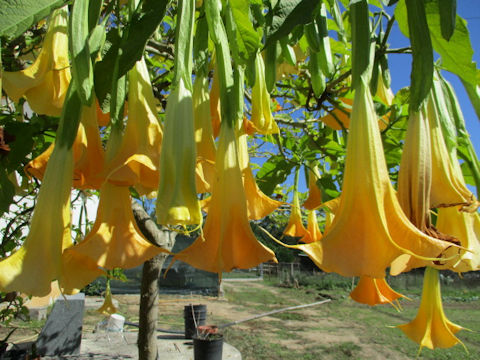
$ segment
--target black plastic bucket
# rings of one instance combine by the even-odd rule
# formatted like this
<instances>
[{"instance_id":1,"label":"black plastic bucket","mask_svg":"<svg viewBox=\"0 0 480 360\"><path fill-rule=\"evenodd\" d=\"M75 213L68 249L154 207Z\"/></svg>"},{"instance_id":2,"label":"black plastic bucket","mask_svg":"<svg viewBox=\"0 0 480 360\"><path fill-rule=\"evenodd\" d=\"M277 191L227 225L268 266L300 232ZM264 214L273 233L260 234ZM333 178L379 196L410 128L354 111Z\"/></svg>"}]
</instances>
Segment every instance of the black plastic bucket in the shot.
<instances>
[{"instance_id":1,"label":"black plastic bucket","mask_svg":"<svg viewBox=\"0 0 480 360\"><path fill-rule=\"evenodd\" d=\"M223 344L223 336L219 334L216 334L207 336L207 338L193 336L194 351L194 360L222 360Z\"/></svg>"},{"instance_id":2,"label":"black plastic bucket","mask_svg":"<svg viewBox=\"0 0 480 360\"><path fill-rule=\"evenodd\" d=\"M196 333L196 326L202 325L206 325L206 318L207 312L206 305L201 304L197 305L189 305L184 307L184 314L185 336L186 339L191 339Z\"/></svg>"}]
</instances>

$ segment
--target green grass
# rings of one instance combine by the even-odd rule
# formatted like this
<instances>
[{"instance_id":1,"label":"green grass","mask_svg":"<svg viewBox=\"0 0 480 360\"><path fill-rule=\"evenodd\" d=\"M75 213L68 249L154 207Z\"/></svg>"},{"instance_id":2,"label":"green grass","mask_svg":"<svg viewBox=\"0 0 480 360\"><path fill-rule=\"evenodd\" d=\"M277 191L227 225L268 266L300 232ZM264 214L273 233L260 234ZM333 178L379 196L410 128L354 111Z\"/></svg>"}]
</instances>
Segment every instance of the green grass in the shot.
<instances>
[{"instance_id":1,"label":"green grass","mask_svg":"<svg viewBox=\"0 0 480 360\"><path fill-rule=\"evenodd\" d=\"M389 355L405 358L415 358L419 348L417 344L408 339L396 325L408 323L415 318L420 300L421 292L421 282L417 279L400 279L392 286L398 291L410 297L411 301L401 300L403 311L399 312L389 305L372 307L356 303L348 297L352 286L352 280L339 277L334 274L298 277L299 288L286 287L272 279L263 282L263 288L237 285L226 292L228 301L241 307L270 309L297 304L304 304L319 300L324 296L332 297L332 301L317 308L307 316L301 311L284 312L272 315L270 321L255 320L256 325L252 324L248 332L234 327L225 329L226 340L240 350L244 359L280 359L284 360L313 359L368 359L370 355L365 355L365 350L368 346L386 351ZM480 283L476 286L463 287L456 284L442 284L444 309L448 320L475 331L462 330L455 335L468 347L469 354L458 344L452 348L431 350L427 348L423 348L418 358L435 360L480 359ZM316 331L327 332L341 340L325 344L320 337L316 343L304 341L304 345L292 348L284 345L297 339L302 340L302 334L313 333ZM342 341L342 336L346 329L351 330L352 326L359 342ZM332 325L318 324L322 319L334 319Z\"/></svg>"}]
</instances>

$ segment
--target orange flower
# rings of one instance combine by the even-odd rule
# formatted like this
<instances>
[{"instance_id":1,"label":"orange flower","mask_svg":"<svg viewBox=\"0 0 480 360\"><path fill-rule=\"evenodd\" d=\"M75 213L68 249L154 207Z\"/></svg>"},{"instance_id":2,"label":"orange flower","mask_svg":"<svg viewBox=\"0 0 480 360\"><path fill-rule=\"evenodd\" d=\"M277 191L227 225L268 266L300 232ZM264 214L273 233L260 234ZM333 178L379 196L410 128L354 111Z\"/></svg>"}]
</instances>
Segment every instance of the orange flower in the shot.
<instances>
[{"instance_id":1,"label":"orange flower","mask_svg":"<svg viewBox=\"0 0 480 360\"><path fill-rule=\"evenodd\" d=\"M99 189L103 181L102 173L104 165L104 152L101 141L97 122L95 105L88 107L83 107L81 119L75 140L72 147L73 151L74 170L73 175L73 186L78 189ZM25 172L39 179L43 179L46 167L53 150L55 144L52 144L40 155L28 163L25 168Z\"/></svg>"},{"instance_id":2,"label":"orange flower","mask_svg":"<svg viewBox=\"0 0 480 360\"><path fill-rule=\"evenodd\" d=\"M148 242L143 236L137 226L133 216L130 193L128 187L121 187L105 182L100 191L100 199L95 222L92 229L83 241L65 250L63 255L67 264L71 261L76 263L86 258L91 259L98 266L110 270L116 268L132 268L137 266L161 252L167 251Z\"/></svg>"},{"instance_id":3,"label":"orange flower","mask_svg":"<svg viewBox=\"0 0 480 360\"><path fill-rule=\"evenodd\" d=\"M212 122L210 112L210 100L208 92L208 78L203 74L197 74L193 87L193 99L195 130L195 138L197 155L196 174L196 187L198 193L209 192L212 184L215 180L216 175L215 168L215 162L216 148L213 135Z\"/></svg>"},{"instance_id":4,"label":"orange flower","mask_svg":"<svg viewBox=\"0 0 480 360\"><path fill-rule=\"evenodd\" d=\"M212 86L210 92L210 112L212 124L213 134L214 138L218 137L220 131L221 119L220 91L220 87L217 68L215 70L213 76Z\"/></svg>"},{"instance_id":5,"label":"orange flower","mask_svg":"<svg viewBox=\"0 0 480 360\"><path fill-rule=\"evenodd\" d=\"M113 303L113 302L109 279L107 279L106 286L104 302L100 308L96 310L98 312L105 315L110 315L116 313L118 310Z\"/></svg>"},{"instance_id":6,"label":"orange flower","mask_svg":"<svg viewBox=\"0 0 480 360\"><path fill-rule=\"evenodd\" d=\"M295 237L302 237L306 235L308 231L303 224L298 196L298 192L294 189L293 202L291 207L291 211L288 224L287 225L283 232L284 235Z\"/></svg>"},{"instance_id":7,"label":"orange flower","mask_svg":"<svg viewBox=\"0 0 480 360\"><path fill-rule=\"evenodd\" d=\"M393 290L388 284L384 278L378 279L372 278L368 276L361 276L356 288L350 293L350 296L354 301L372 306L388 303L397 308L392 301L394 301L405 296Z\"/></svg>"},{"instance_id":8,"label":"orange flower","mask_svg":"<svg viewBox=\"0 0 480 360\"><path fill-rule=\"evenodd\" d=\"M174 260L181 260L199 269L220 274L225 271L230 271L236 268L247 269L267 261L276 261L274 253L257 240L251 229L248 219L245 191L244 191L237 147L236 143L238 140L235 135L235 130L226 123L223 123L221 129L216 161L219 176L217 182L213 185L211 202L209 206L209 211L203 231L203 236L198 237L192 245L174 256Z\"/></svg>"},{"instance_id":9,"label":"orange flower","mask_svg":"<svg viewBox=\"0 0 480 360\"><path fill-rule=\"evenodd\" d=\"M250 166L247 141L247 136L242 129L237 139L238 141L238 152L239 162L242 174L244 188L247 200L247 204L248 218L251 220L258 220L266 216L279 207L282 203L271 198L264 194L259 188L256 182Z\"/></svg>"},{"instance_id":10,"label":"orange flower","mask_svg":"<svg viewBox=\"0 0 480 360\"><path fill-rule=\"evenodd\" d=\"M311 210L318 208L322 203L322 196L320 188L315 184L320 177L318 170L318 166L314 163L308 170L309 177L308 175L308 181L309 193L308 197L303 204L306 209Z\"/></svg>"},{"instance_id":11,"label":"orange flower","mask_svg":"<svg viewBox=\"0 0 480 360\"><path fill-rule=\"evenodd\" d=\"M65 147L56 147L53 152L40 190L32 219L29 233L22 247L5 259L0 262L0 290L7 292L16 291L35 296L44 296L50 293L52 280L61 279L62 273L61 257L63 248L71 244L70 231L70 195L73 167L72 150Z\"/></svg>"},{"instance_id":12,"label":"orange flower","mask_svg":"<svg viewBox=\"0 0 480 360\"><path fill-rule=\"evenodd\" d=\"M60 116L71 77L68 56L67 15L67 6L53 11L48 27L42 48L39 55L33 64L24 70L16 72L3 72L3 87L8 96L17 103L21 97L25 97L33 111L39 114L44 114L52 116Z\"/></svg>"},{"instance_id":13,"label":"orange flower","mask_svg":"<svg viewBox=\"0 0 480 360\"><path fill-rule=\"evenodd\" d=\"M397 326L412 340L420 344L419 353L423 347L427 347L431 349L438 348L450 348L458 343L463 344L454 334L463 329L462 327L451 322L446 317L443 310L438 274L438 270L428 267L425 270L421 304L416 317L413 321L407 324Z\"/></svg>"},{"instance_id":14,"label":"orange flower","mask_svg":"<svg viewBox=\"0 0 480 360\"><path fill-rule=\"evenodd\" d=\"M402 211L388 175L378 124L369 88L363 78L355 90L355 94L342 190L339 206L331 226L319 242L289 246L305 251L314 262L323 270L329 272L336 272L344 276L369 276L375 278L384 278L386 269L394 259L405 253L420 258L430 260L437 257L451 244L428 236L413 226Z\"/></svg>"},{"instance_id":15,"label":"orange flower","mask_svg":"<svg viewBox=\"0 0 480 360\"><path fill-rule=\"evenodd\" d=\"M279 129L272 115L270 107L270 95L267 89L265 79L265 66L261 54L257 52L255 60L255 83L252 88L252 113L251 120L259 132L263 134L270 134L279 133Z\"/></svg>"},{"instance_id":16,"label":"orange flower","mask_svg":"<svg viewBox=\"0 0 480 360\"><path fill-rule=\"evenodd\" d=\"M307 225L307 230L306 234L299 240L305 243L311 243L316 241L320 241L322 237L322 234L319 228L317 220L316 211L314 210L310 210L308 214Z\"/></svg>"},{"instance_id":17,"label":"orange flower","mask_svg":"<svg viewBox=\"0 0 480 360\"><path fill-rule=\"evenodd\" d=\"M152 196L157 189L159 180L159 172L160 150L163 134L157 115L154 97L145 60L141 58L129 72L129 101L128 122L119 148L112 159L108 161L107 179L110 183L121 186L134 186L140 195Z\"/></svg>"},{"instance_id":18,"label":"orange flower","mask_svg":"<svg viewBox=\"0 0 480 360\"><path fill-rule=\"evenodd\" d=\"M460 245L468 251L461 251L460 258L446 261L446 263L439 266L442 269L447 269L458 272L464 272L480 270L480 217L478 213L472 213L460 211L461 206L451 207L438 209L437 223L436 224L438 230L446 234L452 235L460 241ZM449 255L447 250L446 256Z\"/></svg>"},{"instance_id":19,"label":"orange flower","mask_svg":"<svg viewBox=\"0 0 480 360\"><path fill-rule=\"evenodd\" d=\"M474 212L478 206L478 202L475 198L471 191L469 191L464 182L460 166L456 157L456 149L454 153L450 154L446 146L439 119L441 115L440 111L448 111L445 109L439 108L434 100L432 95L428 102L428 117L431 142L432 166L432 178L431 201L432 207L445 207L457 205L465 205L465 211L467 207L472 206L468 211Z\"/></svg>"}]
</instances>

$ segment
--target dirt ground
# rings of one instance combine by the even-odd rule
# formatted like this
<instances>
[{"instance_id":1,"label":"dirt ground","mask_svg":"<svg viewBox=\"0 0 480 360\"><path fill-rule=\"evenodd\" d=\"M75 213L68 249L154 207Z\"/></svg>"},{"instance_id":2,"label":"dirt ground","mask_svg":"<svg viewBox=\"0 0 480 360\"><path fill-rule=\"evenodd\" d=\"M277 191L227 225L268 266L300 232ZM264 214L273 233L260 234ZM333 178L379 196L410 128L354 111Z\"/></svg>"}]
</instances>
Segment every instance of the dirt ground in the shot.
<instances>
[{"instance_id":1,"label":"dirt ground","mask_svg":"<svg viewBox=\"0 0 480 360\"><path fill-rule=\"evenodd\" d=\"M407 356L397 347L388 346L376 334L395 331L387 328L388 324L379 324L377 320L367 318L371 315L365 312L361 306L347 298L333 299L329 303L281 313L238 324L222 329L227 342L241 351L243 360L300 359L384 359L401 360L414 358L416 354L414 343L408 352L412 356ZM197 295L161 295L159 301L159 312L158 329L183 331L184 325L183 315L184 307L190 304L207 304L207 325L220 325L249 318L259 314L286 307L311 303L325 299L325 294L304 292L300 294L296 289L286 289L268 285L261 281L224 281L222 285L223 296L217 297L209 297ZM118 312L124 316L128 322L138 323L139 295L113 295L118 304ZM34 321L29 323L15 322L11 325L18 328L8 342L33 341L40 331L43 323ZM93 332L97 324L106 318L91 308L85 311L83 332ZM388 314L388 321L396 319L401 322L408 320L407 316L393 312ZM0 339L5 337L10 329L0 327ZM126 331L136 331L135 327L127 326ZM386 314L388 310L379 309L380 313ZM455 357L442 357L442 359L454 359ZM462 357L462 359L472 359L475 357ZM97 304L101 304L101 299L97 299ZM404 336L398 331L398 337Z\"/></svg>"}]
</instances>

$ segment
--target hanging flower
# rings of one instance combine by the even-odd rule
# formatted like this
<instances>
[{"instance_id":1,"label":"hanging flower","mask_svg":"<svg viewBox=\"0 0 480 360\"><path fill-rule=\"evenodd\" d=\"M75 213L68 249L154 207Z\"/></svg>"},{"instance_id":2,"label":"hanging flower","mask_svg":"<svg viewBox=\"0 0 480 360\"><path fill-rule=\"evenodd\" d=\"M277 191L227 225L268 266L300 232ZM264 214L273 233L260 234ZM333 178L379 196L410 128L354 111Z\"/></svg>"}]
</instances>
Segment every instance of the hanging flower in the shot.
<instances>
[{"instance_id":1,"label":"hanging flower","mask_svg":"<svg viewBox=\"0 0 480 360\"><path fill-rule=\"evenodd\" d=\"M308 212L307 225L307 231L304 236L300 239L301 242L306 243L311 243L316 241L320 241L322 237L322 234L319 227L315 210L311 210Z\"/></svg>"},{"instance_id":2,"label":"hanging flower","mask_svg":"<svg viewBox=\"0 0 480 360\"><path fill-rule=\"evenodd\" d=\"M270 134L279 133L279 129L272 115L270 107L270 96L265 84L265 66L261 54L257 52L255 60L255 83L252 89L252 113L251 120L260 133L265 134Z\"/></svg>"},{"instance_id":3,"label":"hanging flower","mask_svg":"<svg viewBox=\"0 0 480 360\"><path fill-rule=\"evenodd\" d=\"M195 172L196 156L193 123L193 114L192 93L185 86L182 78L178 85L169 95L166 112L165 127L165 135L162 147L160 163L160 171L161 175L156 208L157 220L159 224L201 224L202 220L200 206L196 195L195 180Z\"/></svg>"},{"instance_id":4,"label":"hanging flower","mask_svg":"<svg viewBox=\"0 0 480 360\"><path fill-rule=\"evenodd\" d=\"M213 76L212 84L210 92L210 113L211 117L213 134L214 138L218 137L220 131L221 117L220 92L220 87L218 75L218 70L215 68Z\"/></svg>"},{"instance_id":5,"label":"hanging flower","mask_svg":"<svg viewBox=\"0 0 480 360\"><path fill-rule=\"evenodd\" d=\"M298 195L298 193L295 188L293 198L293 202L291 207L291 211L288 224L287 225L283 232L284 235L295 237L301 237L305 236L308 232L303 224Z\"/></svg>"},{"instance_id":6,"label":"hanging flower","mask_svg":"<svg viewBox=\"0 0 480 360\"><path fill-rule=\"evenodd\" d=\"M343 276L369 276L375 278L384 278L385 270L393 260L404 253L425 259L437 258L451 244L428 236L413 226L402 211L389 178L372 99L368 88L363 78L355 92L355 100L353 105L352 118L347 153L342 192L339 205L332 224L320 242L290 246L305 251L314 262L323 270L329 272L336 272Z\"/></svg>"},{"instance_id":7,"label":"hanging flower","mask_svg":"<svg viewBox=\"0 0 480 360\"><path fill-rule=\"evenodd\" d=\"M212 197L207 218L203 231L203 236L198 237L192 245L174 256L174 260L181 260L199 269L220 274L236 268L247 269L267 261L277 261L273 252L257 240L251 229L248 219L245 193L242 182L242 178L235 135L235 130L225 123L221 128L216 161L218 172L218 180L213 186Z\"/></svg>"},{"instance_id":8,"label":"hanging flower","mask_svg":"<svg viewBox=\"0 0 480 360\"><path fill-rule=\"evenodd\" d=\"M391 106L393 102L395 96L392 91L391 88L386 86L383 77L380 67L377 81L377 85L376 96L377 96L381 99L384 104L388 106Z\"/></svg>"},{"instance_id":9,"label":"hanging flower","mask_svg":"<svg viewBox=\"0 0 480 360\"><path fill-rule=\"evenodd\" d=\"M372 306L383 304L390 304L398 310L398 306L393 303L400 298L405 298L405 296L393 290L388 284L384 278L378 279L372 278L368 276L361 276L359 281L354 290L350 293L350 297L356 302Z\"/></svg>"},{"instance_id":10,"label":"hanging flower","mask_svg":"<svg viewBox=\"0 0 480 360\"><path fill-rule=\"evenodd\" d=\"M475 198L471 191L469 191L464 182L460 166L454 155L450 156L443 136L439 119L439 109L434 103L433 97L430 96L428 102L428 118L431 141L432 167L432 178L431 201L432 207L445 207L457 205L463 205L463 210L473 212L478 208L479 202Z\"/></svg>"},{"instance_id":11,"label":"hanging flower","mask_svg":"<svg viewBox=\"0 0 480 360\"><path fill-rule=\"evenodd\" d=\"M65 250L63 255L65 263L71 262L76 263L82 259L89 258L99 267L110 270L117 268L122 268L126 269L138 266L159 253L167 251L148 242L143 236L137 226L133 216L130 193L128 187L117 186L107 182L100 188L100 199L95 222L91 231L80 243Z\"/></svg>"},{"instance_id":12,"label":"hanging flower","mask_svg":"<svg viewBox=\"0 0 480 360\"><path fill-rule=\"evenodd\" d=\"M195 127L195 138L197 155L196 172L196 187L198 193L209 192L212 185L215 180L216 175L215 168L215 160L216 148L214 140L210 110L210 100L208 90L208 78L203 74L197 74L193 87L193 100Z\"/></svg>"},{"instance_id":13,"label":"hanging flower","mask_svg":"<svg viewBox=\"0 0 480 360\"><path fill-rule=\"evenodd\" d=\"M73 166L72 151L65 147L56 147L53 152L40 190L32 219L29 233L22 247L10 256L0 262L0 290L7 292L16 291L35 296L44 296L50 293L52 280L61 278L62 267L61 262L62 250L66 244L71 243L70 234L70 192L72 181Z\"/></svg>"},{"instance_id":14,"label":"hanging flower","mask_svg":"<svg viewBox=\"0 0 480 360\"><path fill-rule=\"evenodd\" d=\"M238 153L240 168L241 170L245 193L247 200L247 204L248 218L251 220L258 220L263 218L279 207L283 203L270 198L261 191L256 182L250 166L249 156L248 152L247 135L242 128L237 138L238 142Z\"/></svg>"},{"instance_id":15,"label":"hanging flower","mask_svg":"<svg viewBox=\"0 0 480 360\"><path fill-rule=\"evenodd\" d=\"M141 58L129 72L129 100L128 121L119 148L112 159L108 161L106 173L107 180L111 183L120 186L134 186L140 195L153 196L158 187L159 175L160 150L163 134L157 115L154 97L145 60Z\"/></svg>"},{"instance_id":16,"label":"hanging flower","mask_svg":"<svg viewBox=\"0 0 480 360\"><path fill-rule=\"evenodd\" d=\"M67 15L67 7L63 7L53 12L49 23L48 28L41 51L34 63L24 70L16 72L3 71L3 87L8 96L17 103L21 97L25 97L33 111L39 114L43 114L53 116L60 116L64 101L71 78L68 56Z\"/></svg>"},{"instance_id":17,"label":"hanging flower","mask_svg":"<svg viewBox=\"0 0 480 360\"><path fill-rule=\"evenodd\" d=\"M339 98L340 102L338 107L337 107L331 112L320 119L324 123L331 128L335 130L342 130L343 128L348 129L350 125L350 115L353 103L353 99L345 98Z\"/></svg>"},{"instance_id":18,"label":"hanging flower","mask_svg":"<svg viewBox=\"0 0 480 360\"><path fill-rule=\"evenodd\" d=\"M100 308L96 310L98 312L105 315L110 315L118 312L118 308L114 305L110 286L110 281L108 278L106 282L106 286L104 302Z\"/></svg>"},{"instance_id":19,"label":"hanging flower","mask_svg":"<svg viewBox=\"0 0 480 360\"><path fill-rule=\"evenodd\" d=\"M73 186L78 189L99 189L104 179L101 175L104 167L104 151L102 145L97 122L95 105L88 107L83 107L81 119L73 146L74 169L73 176ZM39 179L43 179L46 167L53 150L55 144L52 144L41 154L26 165L25 172Z\"/></svg>"},{"instance_id":20,"label":"hanging flower","mask_svg":"<svg viewBox=\"0 0 480 360\"><path fill-rule=\"evenodd\" d=\"M460 259L452 259L440 264L439 268L446 269L458 272L464 272L480 270L480 217L478 213L472 213L460 211L461 206L451 207L438 209L438 213L436 226L439 231L453 236L459 240L462 247L466 249L461 251ZM448 252L445 255L447 258L450 254Z\"/></svg>"},{"instance_id":21,"label":"hanging flower","mask_svg":"<svg viewBox=\"0 0 480 360\"><path fill-rule=\"evenodd\" d=\"M421 303L416 318L411 322L407 324L397 326L412 340L420 344L419 353L423 347L427 347L431 349L438 348L448 348L460 343L465 347L463 344L454 334L463 329L462 327L451 322L447 319L443 311L439 279L437 270L428 266L425 270L424 280Z\"/></svg>"},{"instance_id":22,"label":"hanging flower","mask_svg":"<svg viewBox=\"0 0 480 360\"><path fill-rule=\"evenodd\" d=\"M308 184L309 192L308 197L303 204L306 209L311 210L318 208L322 203L322 196L320 188L315 184L320 177L318 170L318 166L316 164L312 164L308 171Z\"/></svg>"}]
</instances>

